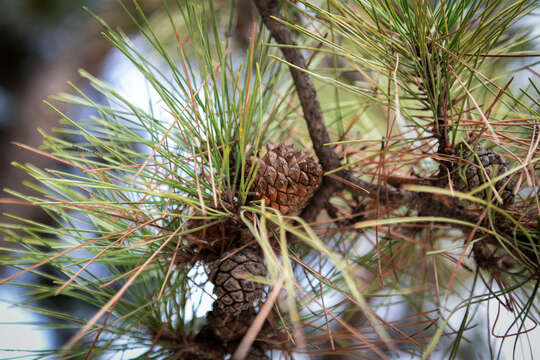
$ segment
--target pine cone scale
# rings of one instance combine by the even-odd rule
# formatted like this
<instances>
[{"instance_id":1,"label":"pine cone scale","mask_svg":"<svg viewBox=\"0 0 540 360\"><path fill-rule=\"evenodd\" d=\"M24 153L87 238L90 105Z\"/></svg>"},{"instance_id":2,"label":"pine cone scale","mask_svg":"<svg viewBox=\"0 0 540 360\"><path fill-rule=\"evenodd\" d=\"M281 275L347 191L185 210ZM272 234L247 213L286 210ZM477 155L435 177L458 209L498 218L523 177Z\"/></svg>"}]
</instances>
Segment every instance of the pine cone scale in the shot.
<instances>
[{"instance_id":1,"label":"pine cone scale","mask_svg":"<svg viewBox=\"0 0 540 360\"><path fill-rule=\"evenodd\" d=\"M224 289L230 292L234 292L236 290L241 287L239 282L235 279L233 278L229 278L228 280L224 282L222 286L223 286Z\"/></svg>"}]
</instances>

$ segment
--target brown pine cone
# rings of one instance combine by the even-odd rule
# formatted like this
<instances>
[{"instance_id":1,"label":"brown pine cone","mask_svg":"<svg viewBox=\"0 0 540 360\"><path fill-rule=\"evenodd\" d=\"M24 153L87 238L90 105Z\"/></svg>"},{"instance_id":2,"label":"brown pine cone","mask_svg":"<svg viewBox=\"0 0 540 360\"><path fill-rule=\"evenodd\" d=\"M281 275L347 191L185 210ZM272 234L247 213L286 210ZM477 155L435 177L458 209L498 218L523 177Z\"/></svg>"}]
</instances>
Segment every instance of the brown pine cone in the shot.
<instances>
[{"instance_id":1,"label":"brown pine cone","mask_svg":"<svg viewBox=\"0 0 540 360\"><path fill-rule=\"evenodd\" d=\"M248 353L245 358L245 360L268 360L271 358L266 355L266 352L263 347L259 346L259 344L255 343L254 343L252 347L250 349Z\"/></svg>"},{"instance_id":2,"label":"brown pine cone","mask_svg":"<svg viewBox=\"0 0 540 360\"><path fill-rule=\"evenodd\" d=\"M215 335L224 342L229 342L241 339L251 325L256 316L256 312L252 306L250 308L234 315L230 313L226 313L218 309L213 310L207 314L207 319L208 327L211 328Z\"/></svg>"},{"instance_id":3,"label":"brown pine cone","mask_svg":"<svg viewBox=\"0 0 540 360\"><path fill-rule=\"evenodd\" d=\"M221 260L214 262L210 267L210 274L209 278L214 285L214 292L218 298L214 304L214 309L227 313L235 315L253 306L253 302L261 297L263 285L246 279L249 275L266 276L266 268L261 257L257 253L253 248L245 248L239 251L234 251L224 254Z\"/></svg>"},{"instance_id":4,"label":"brown pine cone","mask_svg":"<svg viewBox=\"0 0 540 360\"><path fill-rule=\"evenodd\" d=\"M230 353L233 353L256 317L257 313L253 307L245 310L239 314L234 316L218 310L214 310L207 314L207 328L211 330L216 337L227 344L227 348ZM249 360L269 359L265 352L268 347L266 343L256 341L252 346L246 357ZM258 337L267 335L267 331L263 328Z\"/></svg>"},{"instance_id":5,"label":"brown pine cone","mask_svg":"<svg viewBox=\"0 0 540 360\"><path fill-rule=\"evenodd\" d=\"M255 193L254 200L264 199L266 205L270 206L278 210L284 215L297 213L305 206L316 190L321 185L323 171L317 160L306 152L295 150L293 146L289 145L280 144L273 147L269 147L267 153L260 159L256 159L259 166L255 179L253 187ZM251 166L254 161L250 159L249 163Z\"/></svg>"},{"instance_id":6,"label":"brown pine cone","mask_svg":"<svg viewBox=\"0 0 540 360\"><path fill-rule=\"evenodd\" d=\"M464 192L470 191L482 185L501 174L508 171L508 167L502 158L492 150L487 150L481 147L474 153L469 150L465 145L458 145L456 154L460 159L452 176L453 185L456 190ZM507 176L493 184L502 198L504 206L511 205L514 199L513 189L515 183ZM487 188L475 195L483 199L487 199L490 188ZM479 164L481 164L489 177L488 179Z\"/></svg>"}]
</instances>

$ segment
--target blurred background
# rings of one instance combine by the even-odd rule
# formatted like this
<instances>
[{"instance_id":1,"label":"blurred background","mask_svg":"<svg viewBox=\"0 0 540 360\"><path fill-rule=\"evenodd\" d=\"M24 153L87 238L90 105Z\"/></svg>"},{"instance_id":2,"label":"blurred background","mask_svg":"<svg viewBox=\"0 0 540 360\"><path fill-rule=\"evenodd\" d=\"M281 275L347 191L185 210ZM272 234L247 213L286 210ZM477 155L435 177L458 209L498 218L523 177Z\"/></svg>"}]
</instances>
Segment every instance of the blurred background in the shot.
<instances>
[{"instance_id":1,"label":"blurred background","mask_svg":"<svg viewBox=\"0 0 540 360\"><path fill-rule=\"evenodd\" d=\"M124 9L115 0L0 0L0 188L23 192L30 191L23 183L26 179L23 172L12 166L12 162L25 163L30 162L42 168L58 168L62 165L49 158L41 156L16 144L24 144L38 149L43 139L37 129L51 133L60 118L43 103L50 95L71 91L70 81L93 97L97 96L78 76L77 71L82 68L94 75L104 78L126 91L133 102L145 102L144 80L137 81L137 76L123 59L101 35L101 27L82 7L87 6L112 27L120 27L129 35L135 36L135 29ZM47 318L7 305L19 301L20 289L2 285L0 289L0 359L14 358L23 359L33 350L61 346L74 334L68 331L44 332L39 329L40 322L46 322ZM47 216L37 208L17 203L9 199L9 195L3 192L0 196L0 222L11 222L17 217L43 222L47 222ZM236 0L241 11L237 14L235 38L239 47L246 46L250 27L256 14L249 0ZM96 310L58 295L53 302L38 305L59 309L65 312L86 315ZM162 0L141 0L140 4L148 17L161 8ZM514 86L524 86L531 74L540 70L537 64L514 81ZM537 16L529 19L526 25L532 33L540 34ZM76 118L79 110L66 108L64 104L54 104L59 106L59 110ZM8 276L15 270L0 268L0 278ZM0 256L10 256L5 244L1 244ZM516 68L524 65L516 61L511 66ZM31 276L18 281L29 281ZM131 7L126 0L126 7ZM53 270L44 268L45 272Z\"/></svg>"},{"instance_id":2,"label":"blurred background","mask_svg":"<svg viewBox=\"0 0 540 360\"><path fill-rule=\"evenodd\" d=\"M101 26L82 8L86 5L113 27L122 27L129 35L133 30L133 26L118 2L109 0L0 0L0 153L0 187L28 193L29 189L23 183L28 179L23 172L12 166L12 162L25 163L30 162L44 168L59 168L62 164L22 148L16 144L24 144L38 149L43 140L37 129L51 133L60 118L42 102L50 96L62 92L70 92L68 81L91 93L91 88L82 82L76 71L82 68L97 76L106 76L121 66L111 46L101 35ZM30 357L30 350L61 347L73 334L69 331L40 331L40 322L46 322L48 318L8 305L22 300L21 289L3 285L0 289L0 359L14 358L23 359ZM1 222L13 222L15 216L47 223L47 216L37 208L18 204L10 200L9 194L2 192L0 206ZM88 306L60 296L51 303L33 304L82 315L93 310ZM140 4L149 15L161 4L161 0L144 0ZM77 116L76 109L68 109L65 105L57 104L60 111ZM8 277L14 270L0 267L0 278ZM9 252L2 242L0 256L9 256ZM47 281L29 276L20 281ZM44 272L53 271L45 267Z\"/></svg>"}]
</instances>

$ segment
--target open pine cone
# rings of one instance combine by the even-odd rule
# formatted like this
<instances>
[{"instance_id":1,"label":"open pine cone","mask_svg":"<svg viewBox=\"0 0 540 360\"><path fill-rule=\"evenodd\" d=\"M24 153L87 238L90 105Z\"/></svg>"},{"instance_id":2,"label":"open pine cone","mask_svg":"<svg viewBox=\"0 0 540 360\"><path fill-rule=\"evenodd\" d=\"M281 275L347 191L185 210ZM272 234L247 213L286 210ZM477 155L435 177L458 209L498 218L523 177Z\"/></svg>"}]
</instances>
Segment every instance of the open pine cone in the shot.
<instances>
[{"instance_id":1,"label":"open pine cone","mask_svg":"<svg viewBox=\"0 0 540 360\"><path fill-rule=\"evenodd\" d=\"M322 182L322 169L317 160L306 152L296 150L290 145L280 144L269 148L265 155L260 159L256 160L259 166L254 182L253 189L255 193L254 200L264 199L266 205L270 206L278 210L284 215L297 213L304 207ZM255 161L249 159L249 164L253 166Z\"/></svg>"},{"instance_id":2,"label":"open pine cone","mask_svg":"<svg viewBox=\"0 0 540 360\"><path fill-rule=\"evenodd\" d=\"M266 269L263 260L254 249L248 247L236 252L234 251L224 254L221 260L214 262L210 267L210 274L209 278L214 285L214 292L217 298L214 304L214 309L227 313L235 315L253 306L253 302L261 297L263 285L246 279L249 275L260 276L266 276Z\"/></svg>"},{"instance_id":3,"label":"open pine cone","mask_svg":"<svg viewBox=\"0 0 540 360\"><path fill-rule=\"evenodd\" d=\"M454 188L459 191L467 192L480 186L503 173L508 171L508 167L502 158L492 150L487 150L480 146L474 154L465 145L459 144L456 153L462 160L458 163L452 177ZM514 199L513 189L514 182L507 176L493 184L503 201L504 206L510 205ZM476 195L483 199L487 199L490 188L487 188ZM486 170L484 174L482 167Z\"/></svg>"}]
</instances>

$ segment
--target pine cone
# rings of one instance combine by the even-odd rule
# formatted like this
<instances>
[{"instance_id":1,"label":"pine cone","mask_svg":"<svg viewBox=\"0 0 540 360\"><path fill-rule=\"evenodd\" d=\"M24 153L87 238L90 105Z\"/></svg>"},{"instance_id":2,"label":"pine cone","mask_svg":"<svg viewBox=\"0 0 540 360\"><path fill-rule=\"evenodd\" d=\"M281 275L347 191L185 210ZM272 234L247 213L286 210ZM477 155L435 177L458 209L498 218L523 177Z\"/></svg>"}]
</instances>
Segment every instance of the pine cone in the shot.
<instances>
[{"instance_id":1,"label":"pine cone","mask_svg":"<svg viewBox=\"0 0 540 360\"><path fill-rule=\"evenodd\" d=\"M219 260L212 264L209 278L214 284L214 293L218 296L214 304L214 308L223 312L235 315L251 307L254 301L261 297L263 285L246 279L249 275L266 276L266 269L263 260L253 248L246 248L240 251L227 253L223 256L223 260Z\"/></svg>"},{"instance_id":2,"label":"pine cone","mask_svg":"<svg viewBox=\"0 0 540 360\"><path fill-rule=\"evenodd\" d=\"M244 360L270 360L270 357L267 356L265 351L264 348L255 343L256 344L253 344L249 351Z\"/></svg>"},{"instance_id":3,"label":"pine cone","mask_svg":"<svg viewBox=\"0 0 540 360\"><path fill-rule=\"evenodd\" d=\"M227 345L228 352L233 353L238 346L239 342L244 336L253 322L257 314L256 310L252 306L248 310L244 310L240 314L233 316L218 310L213 310L207 314L207 328L211 330L215 336ZM256 341L252 345L246 357L246 360L260 360L269 359L265 351L270 348L267 343ZM258 338L268 336L268 322L265 322L262 331L258 334Z\"/></svg>"},{"instance_id":4,"label":"pine cone","mask_svg":"<svg viewBox=\"0 0 540 360\"><path fill-rule=\"evenodd\" d=\"M207 314L207 321L209 328L211 328L214 334L221 340L225 342L229 342L241 339L251 325L257 314L254 308L251 307L234 315L215 309Z\"/></svg>"},{"instance_id":5,"label":"pine cone","mask_svg":"<svg viewBox=\"0 0 540 360\"><path fill-rule=\"evenodd\" d=\"M474 189L480 186L508 170L507 165L499 155L492 150L487 150L481 147L474 153L461 144L458 147L457 157L458 156L467 162L460 161L452 176L453 184L456 190L466 192ZM514 183L507 176L493 184L503 201L504 206L510 205L514 199L513 188ZM476 195L484 199L488 198L489 187ZM486 178L485 174L479 164L484 168L490 179Z\"/></svg>"},{"instance_id":6,"label":"pine cone","mask_svg":"<svg viewBox=\"0 0 540 360\"><path fill-rule=\"evenodd\" d=\"M262 158L257 160L259 166L254 183L255 200L264 199L266 205L270 206L278 210L284 215L297 213L304 207L322 182L322 169L317 160L306 152L296 150L290 145L281 144L269 148L267 152ZM250 160L250 164L254 161Z\"/></svg>"}]
</instances>

